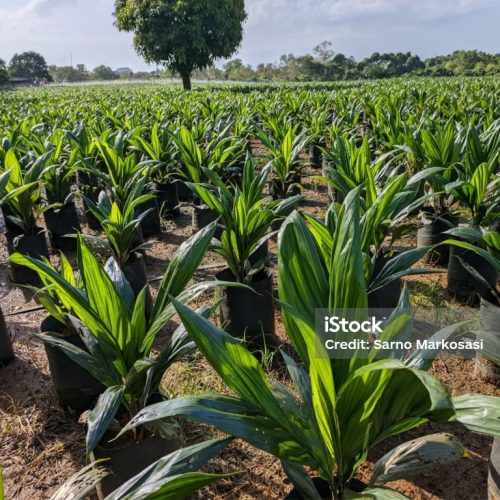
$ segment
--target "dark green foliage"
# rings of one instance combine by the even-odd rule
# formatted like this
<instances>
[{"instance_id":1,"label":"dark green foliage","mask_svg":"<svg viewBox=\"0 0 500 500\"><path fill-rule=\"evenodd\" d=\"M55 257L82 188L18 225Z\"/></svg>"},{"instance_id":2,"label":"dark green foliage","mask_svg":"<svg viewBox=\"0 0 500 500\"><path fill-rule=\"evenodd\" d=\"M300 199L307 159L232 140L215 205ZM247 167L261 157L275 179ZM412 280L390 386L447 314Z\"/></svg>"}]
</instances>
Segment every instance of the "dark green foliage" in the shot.
<instances>
[{"instance_id":1,"label":"dark green foliage","mask_svg":"<svg viewBox=\"0 0 500 500\"><path fill-rule=\"evenodd\" d=\"M213 68L196 76L209 79L222 79L244 81L329 81L362 79L379 79L410 75L451 76L482 76L498 74L500 70L500 54L489 54L475 50L467 51L456 51L449 55L433 57L422 61L419 56L409 52L385 53L376 52L360 61L333 50L331 42L324 42L314 48L313 53L297 56L293 54L282 55L278 64L258 64L255 69L238 59L230 61L221 69Z\"/></svg>"},{"instance_id":2,"label":"dark green foliage","mask_svg":"<svg viewBox=\"0 0 500 500\"><path fill-rule=\"evenodd\" d=\"M119 74L113 71L109 66L101 65L100 65L93 70L93 74L96 79L101 80L115 80L120 78Z\"/></svg>"},{"instance_id":3,"label":"dark green foliage","mask_svg":"<svg viewBox=\"0 0 500 500\"><path fill-rule=\"evenodd\" d=\"M207 68L218 58L228 58L241 43L243 32L242 24L246 17L243 0L192 0L188 2L183 0L115 0L116 24L120 30L134 32L134 42L137 52L149 62L161 63L182 76L185 89L190 89L190 76L193 70Z\"/></svg>"},{"instance_id":4,"label":"dark green foliage","mask_svg":"<svg viewBox=\"0 0 500 500\"><path fill-rule=\"evenodd\" d=\"M4 83L8 80L8 73L5 62L3 59L0 59L0 85Z\"/></svg>"},{"instance_id":5,"label":"dark green foliage","mask_svg":"<svg viewBox=\"0 0 500 500\"><path fill-rule=\"evenodd\" d=\"M30 51L19 54L14 54L10 62L9 69L10 76L17 77L28 78L34 80L45 80L52 81L47 64L43 56L33 51Z\"/></svg>"}]
</instances>

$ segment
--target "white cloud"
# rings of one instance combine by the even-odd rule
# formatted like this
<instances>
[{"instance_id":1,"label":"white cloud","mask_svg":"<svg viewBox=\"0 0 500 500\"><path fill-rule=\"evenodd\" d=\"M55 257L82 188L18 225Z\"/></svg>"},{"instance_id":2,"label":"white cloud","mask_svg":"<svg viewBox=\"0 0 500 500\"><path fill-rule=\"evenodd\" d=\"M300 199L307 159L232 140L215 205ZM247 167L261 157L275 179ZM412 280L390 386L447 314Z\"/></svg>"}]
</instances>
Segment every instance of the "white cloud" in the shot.
<instances>
[{"instance_id":1,"label":"white cloud","mask_svg":"<svg viewBox=\"0 0 500 500\"><path fill-rule=\"evenodd\" d=\"M24 24L42 20L50 18L61 9L70 8L75 6L77 0L31 0L18 8L0 9L0 14L2 17L2 29L11 30L15 29Z\"/></svg>"},{"instance_id":2,"label":"white cloud","mask_svg":"<svg viewBox=\"0 0 500 500\"><path fill-rule=\"evenodd\" d=\"M500 0L279 0L246 0L248 15L245 39L239 55L244 59L252 61L276 61L280 54L292 52L296 54L310 52L314 46L324 40L333 41L334 49L359 58L376 51L412 51L426 56L460 48L475 48L497 52L500 48L495 41L491 31L485 31L482 24L493 25L495 20L500 23L500 9L491 8L500 5ZM469 29L463 30L466 23Z\"/></svg>"},{"instance_id":3,"label":"white cloud","mask_svg":"<svg viewBox=\"0 0 500 500\"><path fill-rule=\"evenodd\" d=\"M13 14L18 17L27 16L34 16L47 17L56 12L59 8L63 7L74 6L76 2L75 0L32 0Z\"/></svg>"},{"instance_id":4,"label":"white cloud","mask_svg":"<svg viewBox=\"0 0 500 500\"><path fill-rule=\"evenodd\" d=\"M366 16L402 14L423 19L428 19L467 13L500 4L498 0L350 0L318 0L314 1L292 0L247 0L246 4L249 15L248 23L253 26L261 23L275 22L278 26L288 22L301 23L307 23L313 20L323 22L340 22Z\"/></svg>"},{"instance_id":5,"label":"white cloud","mask_svg":"<svg viewBox=\"0 0 500 500\"><path fill-rule=\"evenodd\" d=\"M500 21L500 6L499 0L245 0L249 16L245 26L245 38L239 55L249 63L277 61L282 53L306 53L323 40L332 40L335 50L359 57L363 57L375 51L411 50L425 56L461 48L477 48L497 53L500 49L494 34ZM75 63L83 62L90 67L99 65L147 67L135 54L132 45L132 35L118 32L113 25L113 0L0 0L0 58L9 59L13 53L25 50L36 50L44 54L50 64L68 64L71 51Z\"/></svg>"}]
</instances>

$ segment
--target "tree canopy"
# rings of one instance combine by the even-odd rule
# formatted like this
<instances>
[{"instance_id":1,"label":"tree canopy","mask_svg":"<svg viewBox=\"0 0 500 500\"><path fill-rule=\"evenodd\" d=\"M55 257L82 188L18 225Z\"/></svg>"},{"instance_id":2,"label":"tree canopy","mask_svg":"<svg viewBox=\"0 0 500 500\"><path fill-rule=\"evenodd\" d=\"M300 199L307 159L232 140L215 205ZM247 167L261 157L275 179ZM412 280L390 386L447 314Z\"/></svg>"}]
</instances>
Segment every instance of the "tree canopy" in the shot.
<instances>
[{"instance_id":1,"label":"tree canopy","mask_svg":"<svg viewBox=\"0 0 500 500\"><path fill-rule=\"evenodd\" d=\"M3 59L0 59L0 85L4 83L8 80L9 77L5 62Z\"/></svg>"},{"instance_id":2,"label":"tree canopy","mask_svg":"<svg viewBox=\"0 0 500 500\"><path fill-rule=\"evenodd\" d=\"M181 75L185 89L191 89L191 73L196 69L201 70L210 66L217 58L229 58L241 44L243 33L243 23L246 17L243 0L115 0L116 24L120 30L134 32L134 44L137 51L147 62L162 64Z\"/></svg>"},{"instance_id":3,"label":"tree canopy","mask_svg":"<svg viewBox=\"0 0 500 500\"><path fill-rule=\"evenodd\" d=\"M409 52L385 53L375 52L370 56L358 61L341 53L335 52L330 42L323 42L313 49L313 53L297 56L293 54L283 54L278 63L258 64L255 69L238 59L227 62L222 69L215 68L194 74L198 78L235 80L242 81L327 81L388 78L408 75L439 76L486 76L500 73L500 54L489 54L476 50L456 51L451 54L423 60L418 56Z\"/></svg>"},{"instance_id":4,"label":"tree canopy","mask_svg":"<svg viewBox=\"0 0 500 500\"><path fill-rule=\"evenodd\" d=\"M120 76L114 71L113 71L111 67L103 65L101 65L94 68L93 72L96 78L100 80L116 80L120 78Z\"/></svg>"},{"instance_id":5,"label":"tree canopy","mask_svg":"<svg viewBox=\"0 0 500 500\"><path fill-rule=\"evenodd\" d=\"M9 65L9 72L11 76L16 77L28 78L32 80L46 80L51 81L51 76L46 62L43 56L36 52L32 51L28 51L20 54L14 54Z\"/></svg>"}]
</instances>

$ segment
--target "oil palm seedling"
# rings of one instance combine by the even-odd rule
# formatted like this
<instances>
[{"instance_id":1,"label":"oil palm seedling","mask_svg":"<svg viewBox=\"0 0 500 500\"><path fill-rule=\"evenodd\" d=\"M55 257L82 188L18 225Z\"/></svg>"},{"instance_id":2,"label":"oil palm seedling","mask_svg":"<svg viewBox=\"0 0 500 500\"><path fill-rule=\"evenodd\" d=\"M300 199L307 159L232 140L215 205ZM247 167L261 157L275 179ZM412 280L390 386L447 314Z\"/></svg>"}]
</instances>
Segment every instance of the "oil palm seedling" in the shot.
<instances>
[{"instance_id":1,"label":"oil palm seedling","mask_svg":"<svg viewBox=\"0 0 500 500\"><path fill-rule=\"evenodd\" d=\"M274 135L266 133L263 129L259 128L257 130L259 137L267 149L271 158L270 162L274 177L272 181L272 194L275 199L283 199L289 196L297 195L301 188L301 174L304 164L300 157L300 155L308 143L310 138L306 131L298 132L298 125L292 125L289 123L283 123L279 132L279 139L277 133Z\"/></svg>"},{"instance_id":2,"label":"oil palm seedling","mask_svg":"<svg viewBox=\"0 0 500 500\"><path fill-rule=\"evenodd\" d=\"M447 241L457 253L455 257L462 268L463 273L470 276L469 283L475 284L475 294L480 296L480 309L481 331L491 332L493 339L492 345L494 348L488 352L488 356L476 358L476 373L484 380L498 386L500 382L499 372L500 360L498 356L500 349L500 337L498 333L498 326L500 319L500 291L497 285L497 278L500 273L500 232L478 227L470 226L451 229L447 232L453 238ZM465 282L468 278L462 278ZM473 297L472 293L469 299Z\"/></svg>"},{"instance_id":3,"label":"oil palm seedling","mask_svg":"<svg viewBox=\"0 0 500 500\"><path fill-rule=\"evenodd\" d=\"M414 429L429 421L442 422L489 435L499 436L500 399L494 397L475 395L452 397L440 381L427 371L432 353L419 353L406 357L399 349L390 350L382 360L374 346L369 352L352 351L347 359L330 359L325 345L317 340L315 311L322 308L339 317L354 309L360 319L366 312L368 298L363 268L359 203L356 189L348 195L338 219L333 245L316 239L297 212L288 218L280 232L279 290L286 330L301 362L283 354L295 390L268 380L257 359L239 342L182 304L173 302L191 337L232 391L233 395L211 394L176 399L156 404L142 410L123 429L123 433L173 415L209 424L279 458L285 471L301 497L309 499L332 498L406 498L383 486L388 482L435 467L435 463L448 464L466 455L464 448L451 434L433 434L401 444L376 462L368 484L359 485L354 480L355 473L365 461L371 449L388 438ZM408 294L405 290L398 307L387 321L382 336L384 340L403 340L411 333L411 310ZM456 333L464 325L453 325L437 333L435 338L446 338ZM306 470L306 466L316 471L320 481L313 481ZM328 493L318 493L318 482Z\"/></svg>"},{"instance_id":4,"label":"oil palm seedling","mask_svg":"<svg viewBox=\"0 0 500 500\"><path fill-rule=\"evenodd\" d=\"M446 234L454 237L454 241L446 240L451 245L450 260L448 271L448 291L459 299L474 304L484 298L491 295L491 291L496 289L500 269L497 262L500 245L500 232L476 226L464 226L448 230ZM465 245L459 245L457 241L462 241Z\"/></svg>"},{"instance_id":5,"label":"oil palm seedling","mask_svg":"<svg viewBox=\"0 0 500 500\"><path fill-rule=\"evenodd\" d=\"M248 285L248 288L230 287L221 288L220 318L226 329L234 337L245 338L249 347L260 348L274 343L275 327L272 274L266 266L268 259L268 239L273 236L272 224L280 218L283 213L290 213L301 199L300 195L280 201L264 197L264 191L271 167L269 165L256 174L252 160L248 156L243 175L242 187L234 190L226 186L223 181L212 176L212 185L193 184L192 188L197 195L219 218L223 228L220 240L211 247L224 258L228 267L217 274L217 278L227 282L232 281Z\"/></svg>"},{"instance_id":6,"label":"oil palm seedling","mask_svg":"<svg viewBox=\"0 0 500 500\"><path fill-rule=\"evenodd\" d=\"M20 233L31 234L37 231L36 220L35 221L34 210L36 205L40 200L41 189L40 181L44 166L45 158L40 158L34 161L32 157L23 157L22 160L29 164L23 168L13 149L9 149L5 154L2 163L2 180L0 186L2 189L2 210L7 229Z\"/></svg>"},{"instance_id":7,"label":"oil palm seedling","mask_svg":"<svg viewBox=\"0 0 500 500\"><path fill-rule=\"evenodd\" d=\"M286 113L287 118L294 122L299 122L301 118L307 111L307 106L309 102L308 96L307 92L302 92L299 94L287 94L283 96L281 100L281 104L283 109Z\"/></svg>"},{"instance_id":8,"label":"oil palm seedling","mask_svg":"<svg viewBox=\"0 0 500 500\"><path fill-rule=\"evenodd\" d=\"M446 187L468 212L472 226L487 226L494 223L498 218L500 209L499 192L500 179L497 171L500 164L500 150L490 151L482 142L478 130L474 127L469 127L465 142L465 152L462 162L456 166L457 181Z\"/></svg>"},{"instance_id":9,"label":"oil palm seedling","mask_svg":"<svg viewBox=\"0 0 500 500\"><path fill-rule=\"evenodd\" d=\"M45 205L43 209L45 224L50 236L50 240L53 247L63 250L75 249L75 240L65 236L80 231L80 224L77 210L74 201L74 193L71 188L76 174L76 167L71 164L69 155L65 150L65 136L62 130L54 133L41 147L40 151L46 158L45 168L42 174L42 179L44 190Z\"/></svg>"},{"instance_id":10,"label":"oil palm seedling","mask_svg":"<svg viewBox=\"0 0 500 500\"><path fill-rule=\"evenodd\" d=\"M425 182L424 191L430 196L420 215L422 226L418 233L417 246L424 246L442 243L446 238L443 232L458 225L458 216L451 210L456 202L450 187L456 179L456 167L460 157L462 147L453 121L449 120L444 126L436 125L434 133L423 126L421 130L422 147L412 153L417 154L424 154L420 161L426 168L438 168L442 170L428 177ZM449 248L444 244L434 249L428 259L432 262L440 265L447 265L449 258Z\"/></svg>"},{"instance_id":11,"label":"oil palm seedling","mask_svg":"<svg viewBox=\"0 0 500 500\"><path fill-rule=\"evenodd\" d=\"M237 473L215 474L204 473L197 471L207 462L218 455L232 439L219 439L196 444L179 450L161 458L115 489L105 496L105 500L116 500L126 498L149 498L153 495L164 498L185 498L191 495L204 486L235 475ZM104 461L84 467L68 479L51 498L51 500L61 500L87 498L95 489L99 489L99 484L109 480L110 471L106 469Z\"/></svg>"},{"instance_id":12,"label":"oil palm seedling","mask_svg":"<svg viewBox=\"0 0 500 500\"><path fill-rule=\"evenodd\" d=\"M103 160L99 158L96 143L93 138L92 134L98 132L90 130L90 127L81 124L70 131L66 131L66 135L70 150L69 163L76 171L77 175L77 179L78 193L83 196L97 203L99 194L105 187L103 182L97 173L106 168L105 167ZM85 214L88 222L92 229L98 230L100 226L84 205Z\"/></svg>"},{"instance_id":13,"label":"oil palm seedling","mask_svg":"<svg viewBox=\"0 0 500 500\"><path fill-rule=\"evenodd\" d=\"M401 143L397 145L395 149L403 152L405 156L407 171L412 174L419 172L426 167L426 161L425 152L423 148L423 142L421 134L421 127L413 127L406 124L402 124L404 129Z\"/></svg>"},{"instance_id":14,"label":"oil palm seedling","mask_svg":"<svg viewBox=\"0 0 500 500\"><path fill-rule=\"evenodd\" d=\"M368 190L370 183L375 183L381 175L380 168L386 164L381 160L373 161L368 138L364 137L360 145L356 138L343 134L342 136L338 136L330 148L324 150L323 175L320 179L325 181L328 186L330 196L332 200L341 202L350 191L358 186L366 185Z\"/></svg>"},{"instance_id":15,"label":"oil palm seedling","mask_svg":"<svg viewBox=\"0 0 500 500\"><path fill-rule=\"evenodd\" d=\"M428 195L418 196L420 186L426 178L434 173L436 169L428 169L410 177L407 172L398 174L398 167L392 168L393 161L398 157L385 161L391 155L384 155L375 162L369 162L370 154L366 138L360 148L355 147L343 138L338 143L336 158L338 169L328 165L330 171L329 178L319 177L338 189L341 199L355 188L360 194L360 204L362 216L362 247L365 254L370 256L370 262L366 264L370 306L393 308L398 304L401 291L401 277L406 274L425 273L429 271L410 269L416 262L423 258L432 250L432 246L425 247L400 253L392 250L398 239L414 230L414 225L406 220L414 209L422 204ZM336 215L341 208L333 203L328 212L322 230L334 235ZM384 268L393 270L393 279L388 281ZM316 220L308 217L313 227L320 223ZM383 277L384 285L379 284L379 276ZM349 150L355 151L355 159L350 155ZM349 165L349 160L353 163L346 169L342 165Z\"/></svg>"},{"instance_id":16,"label":"oil palm seedling","mask_svg":"<svg viewBox=\"0 0 500 500\"><path fill-rule=\"evenodd\" d=\"M39 337L49 345L61 350L69 358L93 375L105 387L94 408L84 415L88 427L86 442L87 455L93 452L102 456L113 456L114 448L107 443L113 429L158 395L158 388L164 372L174 362L194 347L184 328L178 328L156 358L152 354L153 344L158 333L176 313L171 301L174 296L187 304L213 285L210 281L187 287L211 242L215 228L212 224L179 247L165 272L150 318L146 314L146 292L144 288L137 298L114 258L110 258L104 267L85 243L82 237L78 236L78 267L82 284L77 283L66 267L57 273L49 263L15 253L10 259L15 263L26 266L39 274L50 289L50 296L45 295L44 303L53 311L57 300L59 314L62 310L86 347L80 348L55 335L44 334ZM131 453L150 453L151 462L163 456L174 444L171 439L159 445L153 436L171 436L175 425L168 422L148 428L147 433L141 432L129 442Z\"/></svg>"},{"instance_id":17,"label":"oil palm seedling","mask_svg":"<svg viewBox=\"0 0 500 500\"><path fill-rule=\"evenodd\" d=\"M235 104L234 119L232 131L234 136L243 140L243 149L252 155L252 137L254 133L256 118L256 112L247 100L240 100Z\"/></svg>"},{"instance_id":18,"label":"oil palm seedling","mask_svg":"<svg viewBox=\"0 0 500 500\"><path fill-rule=\"evenodd\" d=\"M5 154L2 163L0 187L0 202L7 230L5 235L7 240L7 246L9 254L19 252L37 258L48 257L48 248L45 234L41 228L37 226L34 211L35 205L40 201L40 181L44 166L45 159L41 157L37 159L30 157L24 157L26 163L24 170L13 149L9 149ZM37 275L15 265L11 265L10 272L10 277L13 282L19 284L35 284Z\"/></svg>"},{"instance_id":19,"label":"oil palm seedling","mask_svg":"<svg viewBox=\"0 0 500 500\"><path fill-rule=\"evenodd\" d=\"M171 134L178 150L182 166L181 174L186 181L194 183L203 182L207 180L206 171L213 171L223 178L228 170L237 163L238 158L234 153L239 150L240 146L235 139L227 134L228 130L227 128L215 135L214 139L203 136L198 138L196 128L190 130L185 127L181 127L177 132Z\"/></svg>"},{"instance_id":20,"label":"oil palm seedling","mask_svg":"<svg viewBox=\"0 0 500 500\"><path fill-rule=\"evenodd\" d=\"M462 166L457 167L458 179L452 186L451 191L455 197L467 211L470 219L469 232L465 228L468 242L474 243L472 236L475 232L478 239L476 244L480 244L484 241L481 235L484 232L489 233L488 227L500 219L500 177L496 172L499 162L499 152L495 151L490 155L482 145L478 131L472 126L468 131L466 143L466 150ZM448 273L448 291L453 295L463 300L471 299L475 295L480 296L496 285L497 277L496 271L488 262L483 260L477 254L451 246ZM485 289L484 285L479 282L466 272L463 266L464 261L476 269L491 286Z\"/></svg>"},{"instance_id":21,"label":"oil palm seedling","mask_svg":"<svg viewBox=\"0 0 500 500\"><path fill-rule=\"evenodd\" d=\"M392 176L381 190L376 189L374 182L369 182L363 192L362 186L354 189L359 195L361 217L360 222L362 235L360 244L365 257L364 268L367 286L369 306L373 308L395 308L399 301L402 285L401 278L408 275L429 273L434 271L411 267L433 249L431 246L397 252L393 248L400 237L412 231L414 227L411 223L405 222L413 207L422 201L415 196L423 176L422 172L409 178L407 173ZM333 203L327 212L324 223L306 214L305 217L314 236L324 244L328 240L328 246L333 245L339 215L343 206Z\"/></svg>"},{"instance_id":22,"label":"oil palm seedling","mask_svg":"<svg viewBox=\"0 0 500 500\"><path fill-rule=\"evenodd\" d=\"M399 145L404 144L405 134L408 128L413 128L414 117L406 113L408 105L405 101L405 96L401 94L395 95L384 96L375 108L374 122L371 127L379 148L384 151L392 151Z\"/></svg>"},{"instance_id":23,"label":"oil palm seedling","mask_svg":"<svg viewBox=\"0 0 500 500\"><path fill-rule=\"evenodd\" d=\"M366 263L369 298L369 306L381 308L385 307L394 308L398 303L402 285L401 280L403 276L429 273L433 271L419 268L415 270L412 266L425 257L432 250L432 246L424 247L397 252L393 249L399 239L413 230L415 225L407 222L407 218L415 206L419 206L425 197L418 198L418 186L426 176L424 172L410 177L407 173L391 176L381 190L374 189L374 182L365 192L365 198L361 197L362 213L361 223L362 229L362 249L370 258L370 262ZM328 220L331 234L335 231L335 223L330 216Z\"/></svg>"},{"instance_id":24,"label":"oil palm seedling","mask_svg":"<svg viewBox=\"0 0 500 500\"><path fill-rule=\"evenodd\" d=\"M221 177L225 177L236 163L238 158L233 155L240 146L231 137L227 137L224 133L216 137L206 144L200 145L197 140L194 132L182 126L172 137L177 147L182 165L180 172L185 181L194 184L209 182L209 177L212 172ZM216 215L205 205L195 198L194 203L192 224L194 233L216 219Z\"/></svg>"},{"instance_id":25,"label":"oil palm seedling","mask_svg":"<svg viewBox=\"0 0 500 500\"><path fill-rule=\"evenodd\" d=\"M61 350L50 344L44 343L53 387L59 405L68 412L79 414L93 407L98 397L106 388L89 372L71 359ZM76 347L87 351L85 344L78 333L71 320L71 315L75 314L74 310L67 308L63 303L47 278L39 273L42 287L31 287L36 299L49 314L41 323L40 328L41 333L55 336ZM57 269L48 259L42 261L54 274L60 274L64 280L83 292L83 283L79 274L74 272L65 254L61 253L59 259L59 265Z\"/></svg>"},{"instance_id":26,"label":"oil palm seedling","mask_svg":"<svg viewBox=\"0 0 500 500\"><path fill-rule=\"evenodd\" d=\"M223 167L222 179L228 184L238 185L241 184L243 171L246 161L247 154L251 154L251 136L253 129L252 124L247 122L239 122L234 119L230 118L225 126L221 125L222 130L220 134L216 136L216 140L221 140L225 137L229 140L225 148L230 150L230 157L224 160L224 149L220 148L216 150L217 153L214 158L215 162ZM216 171L220 176L221 167L217 167Z\"/></svg>"},{"instance_id":27,"label":"oil palm seedling","mask_svg":"<svg viewBox=\"0 0 500 500\"><path fill-rule=\"evenodd\" d=\"M138 133L133 135L129 140L131 147L143 155L143 159L153 162L153 170L150 176L156 185L158 201L163 214L171 213L176 211L179 204L179 199L177 190L178 178L178 166L177 149L171 135L166 128L161 127L159 122L155 122L151 130L147 130L145 127Z\"/></svg>"},{"instance_id":28,"label":"oil palm seedling","mask_svg":"<svg viewBox=\"0 0 500 500\"><path fill-rule=\"evenodd\" d=\"M135 135L132 133L126 134L122 132L116 136L112 145L105 141L95 143L97 149L106 166L106 172L96 172L102 180L113 202L123 211L131 192L135 192L138 185L142 186L144 193L153 194L154 187L146 183L142 183L141 179L149 180L150 173L154 162L148 161L138 163L136 152L127 152L128 137ZM136 206L137 215L147 213L141 220L141 227L144 237L148 237L160 232L161 228L159 216L159 209L156 196L145 198L142 203Z\"/></svg>"},{"instance_id":29,"label":"oil palm seedling","mask_svg":"<svg viewBox=\"0 0 500 500\"><path fill-rule=\"evenodd\" d=\"M304 114L305 125L310 135L309 156L309 163L311 167L318 169L322 167L323 161L323 157L322 148L326 147L325 131L330 114L328 110L314 109L314 107L311 111Z\"/></svg>"},{"instance_id":30,"label":"oil palm seedling","mask_svg":"<svg viewBox=\"0 0 500 500\"><path fill-rule=\"evenodd\" d=\"M144 242L141 225L142 220L149 215L147 211L137 215L139 207L154 196L150 194L143 194L146 180L142 178L137 183L124 202L124 206L122 210L117 203L110 200L106 193L102 192L97 204L88 199L84 200L93 215L99 222L106 236L106 240L98 236L83 235L83 237L105 248L113 257L124 274L137 297L144 288L146 292L146 306L147 314L151 313L152 301L148 285L148 279L143 254L149 245Z\"/></svg>"}]
</instances>

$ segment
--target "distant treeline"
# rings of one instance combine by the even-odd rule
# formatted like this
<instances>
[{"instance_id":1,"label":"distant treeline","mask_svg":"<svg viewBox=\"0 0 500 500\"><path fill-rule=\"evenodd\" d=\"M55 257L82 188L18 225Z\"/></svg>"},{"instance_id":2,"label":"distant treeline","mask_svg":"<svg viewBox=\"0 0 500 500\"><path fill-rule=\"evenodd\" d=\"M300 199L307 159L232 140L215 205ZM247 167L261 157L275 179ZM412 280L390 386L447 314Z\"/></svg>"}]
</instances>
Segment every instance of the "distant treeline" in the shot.
<instances>
[{"instance_id":1,"label":"distant treeline","mask_svg":"<svg viewBox=\"0 0 500 500\"><path fill-rule=\"evenodd\" d=\"M146 79L159 76L157 71L147 72L146 71L136 72L127 67L114 69L108 66L102 65L97 67L92 70L88 70L84 64L78 64L75 66L57 66L53 65L49 66L49 71L54 82L69 82L102 81L110 81L124 79Z\"/></svg>"},{"instance_id":2,"label":"distant treeline","mask_svg":"<svg viewBox=\"0 0 500 500\"><path fill-rule=\"evenodd\" d=\"M39 53L32 51L28 51L19 54L15 54L7 66L3 59L0 59L0 84L17 83L68 82L105 81L134 78L139 79L143 79L161 75L158 71L148 72L138 72L134 73L133 70L127 67L118 68L114 70L110 67L104 65L98 66L92 70L87 69L84 64L77 64L74 66L64 66L48 65L44 57Z\"/></svg>"},{"instance_id":3,"label":"distant treeline","mask_svg":"<svg viewBox=\"0 0 500 500\"><path fill-rule=\"evenodd\" d=\"M312 54L297 56L290 54L281 56L279 63L260 64L254 68L239 59L229 61L222 68L212 67L193 73L193 78L206 80L258 81L277 82L281 81L298 82L316 81L321 82L364 79L377 79L411 75L436 76L483 76L500 74L500 54L490 54L475 50L459 50L447 55L434 57L423 60L410 52L386 53L381 54L377 52L360 61L333 51L331 42L323 42L314 49ZM49 66L40 54L33 51L15 55L8 65L0 58L0 84L8 82L10 78L27 78L33 81L80 82L96 80L143 79L164 76L176 76L167 71L135 72L128 67L113 69L108 66L99 66L90 71L82 63L75 66Z\"/></svg>"},{"instance_id":4,"label":"distant treeline","mask_svg":"<svg viewBox=\"0 0 500 500\"><path fill-rule=\"evenodd\" d=\"M241 59L232 60L225 64L222 69L212 68L194 73L193 78L214 80L261 81L328 81L387 78L408 75L445 76L480 76L500 74L500 54L489 54L475 50L459 50L447 55L434 57L424 60L410 52L386 53L382 54L377 52L358 62L353 58L334 51L330 42L324 42L314 49L313 54L298 56L291 54L281 56L279 63L260 64L254 68L243 63Z\"/></svg>"}]
</instances>

